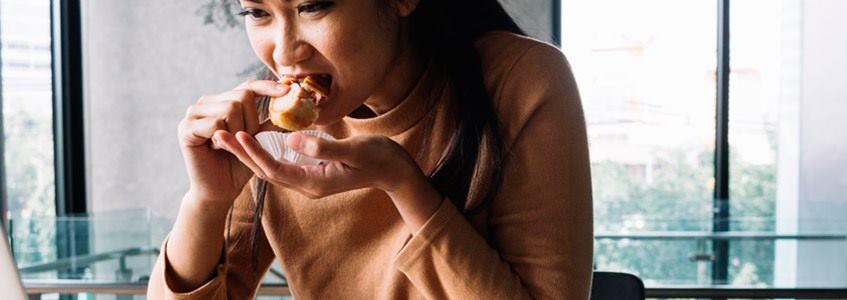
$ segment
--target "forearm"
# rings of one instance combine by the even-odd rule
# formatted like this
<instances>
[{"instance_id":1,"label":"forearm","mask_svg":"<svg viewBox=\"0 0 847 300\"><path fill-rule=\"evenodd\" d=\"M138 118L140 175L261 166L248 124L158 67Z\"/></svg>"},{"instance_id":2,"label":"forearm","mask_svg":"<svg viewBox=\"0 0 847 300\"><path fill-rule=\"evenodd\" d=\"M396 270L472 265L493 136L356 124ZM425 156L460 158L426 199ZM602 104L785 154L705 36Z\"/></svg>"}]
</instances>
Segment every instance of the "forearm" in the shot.
<instances>
[{"instance_id":1,"label":"forearm","mask_svg":"<svg viewBox=\"0 0 847 300\"><path fill-rule=\"evenodd\" d=\"M173 288L184 291L196 289L208 281L219 261L224 241L224 230L226 215L229 208L216 204L224 202L201 201L188 193L184 197L174 226L169 236L167 250L167 255L172 272L171 283Z\"/></svg>"}]
</instances>

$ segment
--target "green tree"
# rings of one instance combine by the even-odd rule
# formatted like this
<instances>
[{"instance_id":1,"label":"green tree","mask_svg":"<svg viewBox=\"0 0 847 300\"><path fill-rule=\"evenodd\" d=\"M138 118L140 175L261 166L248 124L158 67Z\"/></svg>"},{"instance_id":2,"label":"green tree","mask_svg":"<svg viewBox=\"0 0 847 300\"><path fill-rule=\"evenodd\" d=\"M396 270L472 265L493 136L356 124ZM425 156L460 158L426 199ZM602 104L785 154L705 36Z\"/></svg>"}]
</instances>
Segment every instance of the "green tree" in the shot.
<instances>
[{"instance_id":1,"label":"green tree","mask_svg":"<svg viewBox=\"0 0 847 300\"><path fill-rule=\"evenodd\" d=\"M56 259L54 243L55 231L53 220L55 213L55 203L52 121L50 114L35 114L19 105L9 105L14 101L21 101L25 99L6 99L4 110L5 165L6 165L8 208L11 213L11 231L17 260L20 265L27 265Z\"/></svg>"},{"instance_id":2,"label":"green tree","mask_svg":"<svg viewBox=\"0 0 847 300\"><path fill-rule=\"evenodd\" d=\"M677 231L711 231L713 186L713 152L709 149L677 149L672 151L658 152L653 155L656 159L649 172L642 166L627 166L617 162L606 161L592 163L593 186L595 205L595 220L598 232ZM671 279L683 283L692 283L710 275L702 272L690 257L694 254L701 251L695 241L654 241L598 240L595 261L598 269L619 270L636 273L646 281L668 283ZM734 158L731 162L731 216L745 221L731 224L732 230L772 230L775 195L775 167L771 165L751 165ZM730 243L730 275L733 282L740 284L771 283L773 278L773 242L745 241ZM711 244L706 244L706 250L710 252Z\"/></svg>"}]
</instances>

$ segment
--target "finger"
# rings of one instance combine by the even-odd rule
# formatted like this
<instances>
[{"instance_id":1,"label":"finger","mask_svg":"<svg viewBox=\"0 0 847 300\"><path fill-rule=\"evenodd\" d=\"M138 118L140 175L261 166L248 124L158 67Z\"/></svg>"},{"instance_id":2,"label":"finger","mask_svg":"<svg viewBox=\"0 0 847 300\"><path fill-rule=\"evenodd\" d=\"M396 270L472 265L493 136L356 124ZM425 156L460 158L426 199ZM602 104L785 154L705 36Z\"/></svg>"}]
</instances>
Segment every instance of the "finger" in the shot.
<instances>
[{"instance_id":1,"label":"finger","mask_svg":"<svg viewBox=\"0 0 847 300\"><path fill-rule=\"evenodd\" d=\"M267 178L287 184L291 184L303 181L305 178L305 173L303 169L297 166L278 162L268 153L264 150L252 136L242 132L236 133L236 138L245 151L251 158L269 177Z\"/></svg>"},{"instance_id":2,"label":"finger","mask_svg":"<svg viewBox=\"0 0 847 300\"><path fill-rule=\"evenodd\" d=\"M244 108L252 108L250 109L244 109L245 115L245 120L249 120L246 125L247 132L251 135L256 134L259 130L259 114L258 110L260 107L258 104L259 99L265 96L274 97L280 97L286 95L290 89L291 86L268 80L255 80L245 82L235 88L235 91L247 92L253 95L251 96L244 96L248 101L243 101Z\"/></svg>"},{"instance_id":3,"label":"finger","mask_svg":"<svg viewBox=\"0 0 847 300\"><path fill-rule=\"evenodd\" d=\"M259 95L265 95L269 96L276 97L284 96L290 90L290 86L285 84L269 80L251 80L243 83L233 90L249 90Z\"/></svg>"},{"instance_id":4,"label":"finger","mask_svg":"<svg viewBox=\"0 0 847 300\"><path fill-rule=\"evenodd\" d=\"M201 119L186 121L180 126L181 137L188 146L198 146L206 143L213 135L216 130L222 129L226 129L225 123L222 119L212 118L205 118Z\"/></svg>"},{"instance_id":5,"label":"finger","mask_svg":"<svg viewBox=\"0 0 847 300\"><path fill-rule=\"evenodd\" d=\"M244 119L243 109L240 103L234 102L212 102L192 105L187 112L186 118L191 119L214 118L223 119L227 125L227 129L231 132L237 132L245 129L246 125Z\"/></svg>"},{"instance_id":6,"label":"finger","mask_svg":"<svg viewBox=\"0 0 847 300\"><path fill-rule=\"evenodd\" d=\"M352 151L350 144L347 140L329 140L314 136L297 133L296 132L289 135L286 141L287 146L301 154L312 157L322 159L340 161L345 161L346 159Z\"/></svg>"},{"instance_id":7,"label":"finger","mask_svg":"<svg viewBox=\"0 0 847 300\"><path fill-rule=\"evenodd\" d=\"M251 134L255 134L259 129L259 125L258 98L264 97L253 91L248 89L238 89L215 95L202 97L195 106L200 107L206 105L212 105L218 103L234 103L240 106L241 118L244 122L243 126L244 130ZM191 108L190 107L188 113L192 113Z\"/></svg>"},{"instance_id":8,"label":"finger","mask_svg":"<svg viewBox=\"0 0 847 300\"><path fill-rule=\"evenodd\" d=\"M244 150L233 134L229 132L221 130L219 130L214 133L214 137L223 149L231 153L250 169L259 177L265 179L267 178L266 174L253 160Z\"/></svg>"}]
</instances>

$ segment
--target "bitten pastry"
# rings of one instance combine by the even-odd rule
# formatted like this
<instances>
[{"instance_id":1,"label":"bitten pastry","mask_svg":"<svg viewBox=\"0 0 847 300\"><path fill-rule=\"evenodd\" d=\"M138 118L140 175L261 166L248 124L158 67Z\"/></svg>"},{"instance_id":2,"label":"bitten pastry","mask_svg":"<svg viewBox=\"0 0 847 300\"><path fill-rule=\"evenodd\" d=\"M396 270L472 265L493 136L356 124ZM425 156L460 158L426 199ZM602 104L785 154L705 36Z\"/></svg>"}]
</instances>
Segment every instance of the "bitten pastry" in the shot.
<instances>
[{"instance_id":1,"label":"bitten pastry","mask_svg":"<svg viewBox=\"0 0 847 300\"><path fill-rule=\"evenodd\" d=\"M318 105L321 101L327 97L331 85L331 81L328 76L310 76L299 79L288 77L282 79L281 83L291 85L291 90L285 96L272 99L269 108L269 115L271 122L275 125L284 129L294 131L306 129L312 125L318 117L319 112Z\"/></svg>"}]
</instances>

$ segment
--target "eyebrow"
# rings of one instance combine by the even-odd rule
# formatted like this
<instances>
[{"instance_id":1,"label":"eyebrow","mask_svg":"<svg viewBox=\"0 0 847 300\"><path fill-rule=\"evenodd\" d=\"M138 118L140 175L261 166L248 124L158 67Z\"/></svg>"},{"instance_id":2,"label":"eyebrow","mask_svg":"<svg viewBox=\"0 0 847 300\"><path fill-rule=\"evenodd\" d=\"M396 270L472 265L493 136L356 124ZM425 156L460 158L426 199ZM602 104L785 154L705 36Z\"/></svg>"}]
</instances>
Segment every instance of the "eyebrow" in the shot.
<instances>
[{"instance_id":1,"label":"eyebrow","mask_svg":"<svg viewBox=\"0 0 847 300\"><path fill-rule=\"evenodd\" d=\"M262 3L262 0L243 0L241 1L247 2Z\"/></svg>"}]
</instances>

